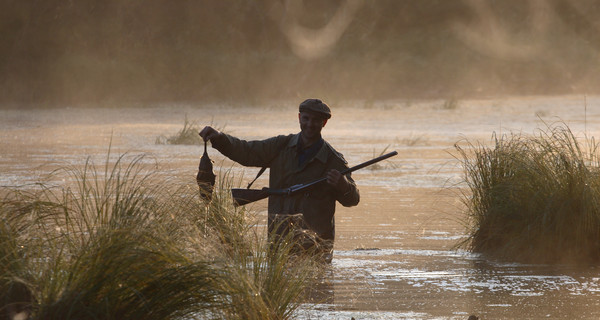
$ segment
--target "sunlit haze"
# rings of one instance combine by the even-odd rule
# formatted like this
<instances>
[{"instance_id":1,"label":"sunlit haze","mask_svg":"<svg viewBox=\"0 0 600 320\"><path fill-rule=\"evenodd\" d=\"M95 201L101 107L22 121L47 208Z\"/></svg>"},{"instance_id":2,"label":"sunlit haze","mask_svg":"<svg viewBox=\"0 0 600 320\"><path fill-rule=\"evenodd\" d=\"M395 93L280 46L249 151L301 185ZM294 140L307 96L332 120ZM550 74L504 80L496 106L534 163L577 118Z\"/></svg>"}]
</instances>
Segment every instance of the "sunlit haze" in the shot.
<instances>
[{"instance_id":1,"label":"sunlit haze","mask_svg":"<svg viewBox=\"0 0 600 320\"><path fill-rule=\"evenodd\" d=\"M258 101L314 96L332 99L463 98L515 95L593 94L600 88L600 3L592 0L569 1L565 0L449 1L426 0L416 1L281 1L271 0L249 1L63 1L3 1L0 12L0 106L61 105L110 105L213 101Z\"/></svg>"}]
</instances>

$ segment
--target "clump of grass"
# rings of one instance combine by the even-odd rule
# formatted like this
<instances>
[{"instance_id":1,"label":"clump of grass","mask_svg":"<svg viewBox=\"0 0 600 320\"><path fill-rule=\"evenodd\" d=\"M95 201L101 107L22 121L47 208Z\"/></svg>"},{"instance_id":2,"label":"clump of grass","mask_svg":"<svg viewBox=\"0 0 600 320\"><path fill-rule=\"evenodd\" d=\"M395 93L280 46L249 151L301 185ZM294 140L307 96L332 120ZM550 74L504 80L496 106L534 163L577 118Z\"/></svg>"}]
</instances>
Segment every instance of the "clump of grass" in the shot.
<instances>
[{"instance_id":1,"label":"clump of grass","mask_svg":"<svg viewBox=\"0 0 600 320\"><path fill-rule=\"evenodd\" d=\"M305 302L310 287L323 272L322 266L312 259L310 251L305 255L297 255L294 250L295 244L292 234L288 234L275 245L263 239L254 239L252 247L240 247L243 249L230 256L231 260L226 268L229 279L224 285L228 295L222 297L228 299L223 303L228 305L228 309L222 309L220 318L227 319L293 319L296 312L301 304Z\"/></svg>"},{"instance_id":2,"label":"clump of grass","mask_svg":"<svg viewBox=\"0 0 600 320\"><path fill-rule=\"evenodd\" d=\"M309 259L295 257L283 249L273 256L265 240L260 237L250 214L242 208L234 209L225 183L220 183L210 204L202 201L192 177L188 184L157 179L155 166L147 167L142 157L134 157L128 165L124 154L112 165L107 162L100 171L89 161L81 168L65 168L63 174L68 175L73 183L65 186L38 185L35 189L13 188L2 190L3 197L0 204L0 294L0 316L21 312L30 319L174 319L191 318L248 319L288 319L301 302L302 294L315 270Z\"/></svg>"},{"instance_id":3,"label":"clump of grass","mask_svg":"<svg viewBox=\"0 0 600 320\"><path fill-rule=\"evenodd\" d=\"M454 98L450 98L450 99L445 100L441 107L441 109L448 110L454 110L458 108L459 107L459 103L458 99Z\"/></svg>"},{"instance_id":4,"label":"clump of grass","mask_svg":"<svg viewBox=\"0 0 600 320\"><path fill-rule=\"evenodd\" d=\"M275 245L268 241L265 233L258 230L248 221L256 221L252 213L241 207L234 207L230 189L237 186L229 177L229 172L220 173L220 178L214 193L212 202L206 204L204 214L197 217L196 224L203 230L208 230L203 236L214 239L213 243L220 256L219 266L223 272L219 286L227 293L219 296L222 307L214 313L221 319L293 319L296 311L305 300L309 288L323 272L322 266L314 259L310 250L299 256L294 250L296 244L291 233L287 235Z\"/></svg>"},{"instance_id":5,"label":"clump of grass","mask_svg":"<svg viewBox=\"0 0 600 320\"><path fill-rule=\"evenodd\" d=\"M200 129L196 121L189 121L186 114L184 121L184 124L182 129L176 134L172 136L168 137L162 135L156 138L155 144L163 144L186 145L199 145L204 143L198 134Z\"/></svg>"},{"instance_id":6,"label":"clump of grass","mask_svg":"<svg viewBox=\"0 0 600 320\"><path fill-rule=\"evenodd\" d=\"M18 266L3 271L2 278L14 283L26 283L33 299L22 301L31 312L31 319L166 319L192 315L214 308L215 297L220 291L214 280L220 276L216 269L197 253L193 255L183 249L179 224L175 217L184 206L175 206L175 196L160 188L142 168L142 157L137 157L128 165L123 165L121 156L113 167L107 166L100 172L88 161L82 169L70 168L65 171L76 183L62 188L40 185L38 190L8 192L9 196L2 203L2 218L16 216L28 223L0 245L17 257ZM193 199L178 198L187 203ZM11 259L11 253L2 258Z\"/></svg>"},{"instance_id":7,"label":"clump of grass","mask_svg":"<svg viewBox=\"0 0 600 320\"><path fill-rule=\"evenodd\" d=\"M598 147L593 138L580 142L565 124L559 125L547 125L546 129L532 136L514 134L493 138L493 147L469 144L467 149L457 146L465 173L465 181L469 191L462 196L467 209L468 244L472 250L497 258L529 262L567 262L576 263L600 261L600 162L598 156Z\"/></svg>"},{"instance_id":8,"label":"clump of grass","mask_svg":"<svg viewBox=\"0 0 600 320\"><path fill-rule=\"evenodd\" d=\"M428 139L425 135L415 135L411 133L409 136L404 138L400 140L401 143L407 146L415 146L421 144L426 144Z\"/></svg>"},{"instance_id":9,"label":"clump of grass","mask_svg":"<svg viewBox=\"0 0 600 320\"><path fill-rule=\"evenodd\" d=\"M392 162L386 161L385 162L387 163L382 163L380 162L373 164L368 167L369 170L381 170L389 168L396 168L396 167ZM387 152L391 145L387 145L381 152L377 153L373 150L373 158L375 158L383 155Z\"/></svg>"},{"instance_id":10,"label":"clump of grass","mask_svg":"<svg viewBox=\"0 0 600 320\"><path fill-rule=\"evenodd\" d=\"M204 143L202 139L198 134L201 129L196 120L192 121L188 119L187 115L185 115L183 127L178 133L172 136L168 137L164 135L158 136L155 141L155 144L162 144L185 145L200 145ZM223 131L225 127L216 126L215 128L220 131ZM215 126L212 122L208 125Z\"/></svg>"}]
</instances>

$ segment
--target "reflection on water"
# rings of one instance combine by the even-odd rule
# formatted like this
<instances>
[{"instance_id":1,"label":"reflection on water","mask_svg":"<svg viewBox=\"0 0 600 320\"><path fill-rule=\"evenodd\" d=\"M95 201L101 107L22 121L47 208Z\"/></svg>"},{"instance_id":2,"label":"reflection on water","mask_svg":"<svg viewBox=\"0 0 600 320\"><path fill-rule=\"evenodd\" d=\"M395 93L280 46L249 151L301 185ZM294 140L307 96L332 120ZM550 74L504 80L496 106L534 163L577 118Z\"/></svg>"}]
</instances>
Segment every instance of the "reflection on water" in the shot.
<instances>
[{"instance_id":1,"label":"reflection on water","mask_svg":"<svg viewBox=\"0 0 600 320\"><path fill-rule=\"evenodd\" d=\"M310 319L351 319L396 319L400 318L421 319L465 319L472 313L484 318L518 318L522 319L545 318L562 318L595 319L600 315L600 275L596 267L580 268L569 266L531 265L485 261L480 256L462 251L410 250L397 250L372 249L368 250L352 250L337 252L331 270L333 285L330 299L335 303L321 303L311 310L300 310L299 317Z\"/></svg>"}]
</instances>

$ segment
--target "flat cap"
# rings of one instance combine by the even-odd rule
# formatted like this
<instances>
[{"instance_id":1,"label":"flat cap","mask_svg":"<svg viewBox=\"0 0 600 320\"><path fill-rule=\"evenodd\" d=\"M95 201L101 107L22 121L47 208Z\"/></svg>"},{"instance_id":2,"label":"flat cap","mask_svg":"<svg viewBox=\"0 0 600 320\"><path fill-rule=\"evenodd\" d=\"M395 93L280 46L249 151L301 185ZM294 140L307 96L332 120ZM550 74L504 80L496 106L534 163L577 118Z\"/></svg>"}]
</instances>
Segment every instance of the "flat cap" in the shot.
<instances>
[{"instance_id":1,"label":"flat cap","mask_svg":"<svg viewBox=\"0 0 600 320\"><path fill-rule=\"evenodd\" d=\"M331 111L328 105L322 102L321 100L317 99L307 99L300 104L299 108L299 112L311 112L316 113L321 115L326 119L332 118L331 117Z\"/></svg>"}]
</instances>

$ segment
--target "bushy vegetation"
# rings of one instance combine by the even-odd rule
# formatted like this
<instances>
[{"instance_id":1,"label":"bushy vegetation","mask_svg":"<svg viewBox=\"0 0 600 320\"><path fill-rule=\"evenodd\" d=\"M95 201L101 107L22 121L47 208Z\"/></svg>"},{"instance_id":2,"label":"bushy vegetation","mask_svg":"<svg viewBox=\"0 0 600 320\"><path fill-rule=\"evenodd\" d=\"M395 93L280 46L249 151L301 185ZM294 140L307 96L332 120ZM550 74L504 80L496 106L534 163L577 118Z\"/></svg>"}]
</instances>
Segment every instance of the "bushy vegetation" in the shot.
<instances>
[{"instance_id":1,"label":"bushy vegetation","mask_svg":"<svg viewBox=\"0 0 600 320\"><path fill-rule=\"evenodd\" d=\"M198 124L197 120L189 120L186 114L185 116L183 126L177 133L171 136L159 135L155 140L155 144L161 144L184 145L200 145L204 143L202 139L199 135L199 132L202 128ZM219 131L224 131L226 126L220 126L216 124L211 121L209 125L213 127Z\"/></svg>"},{"instance_id":2,"label":"bushy vegetation","mask_svg":"<svg viewBox=\"0 0 600 320\"><path fill-rule=\"evenodd\" d=\"M303 301L305 289L320 269L308 257L290 254L289 241L283 241L275 252L255 226L256 218L250 211L234 207L228 191L232 180L225 172L221 176L211 203L203 203L193 177L189 183L163 181L152 174L156 168L147 168L143 156L128 159L124 154L112 165L107 164L99 170L89 161L81 168L66 168L55 173L64 176L68 185L54 186L41 183L33 187L3 189L0 205L0 317L25 316L34 319L289 319Z\"/></svg>"},{"instance_id":3,"label":"bushy vegetation","mask_svg":"<svg viewBox=\"0 0 600 320\"><path fill-rule=\"evenodd\" d=\"M583 263L600 261L600 162L598 156L598 146L593 138L578 139L565 124L548 126L534 135L511 134L493 138L493 146L467 143L467 147L456 146L461 158L465 173L465 180L468 188L463 197L468 213L469 243L471 250L497 258L529 262Z\"/></svg>"},{"instance_id":4,"label":"bushy vegetation","mask_svg":"<svg viewBox=\"0 0 600 320\"><path fill-rule=\"evenodd\" d=\"M188 120L187 116L186 114L184 121L183 127L178 133L174 135L169 137L162 135L156 138L155 143L158 144L164 144L187 145L199 145L203 143L202 139L199 135L200 128L196 122Z\"/></svg>"},{"instance_id":5,"label":"bushy vegetation","mask_svg":"<svg viewBox=\"0 0 600 320\"><path fill-rule=\"evenodd\" d=\"M368 167L366 167L370 170L381 170L391 168L395 168L397 167L393 163L389 161L385 161L385 163L380 162L373 164ZM379 157L387 153L390 147L390 145L388 145L384 148L383 148L381 152L377 153L374 148L372 159L373 158Z\"/></svg>"}]
</instances>

